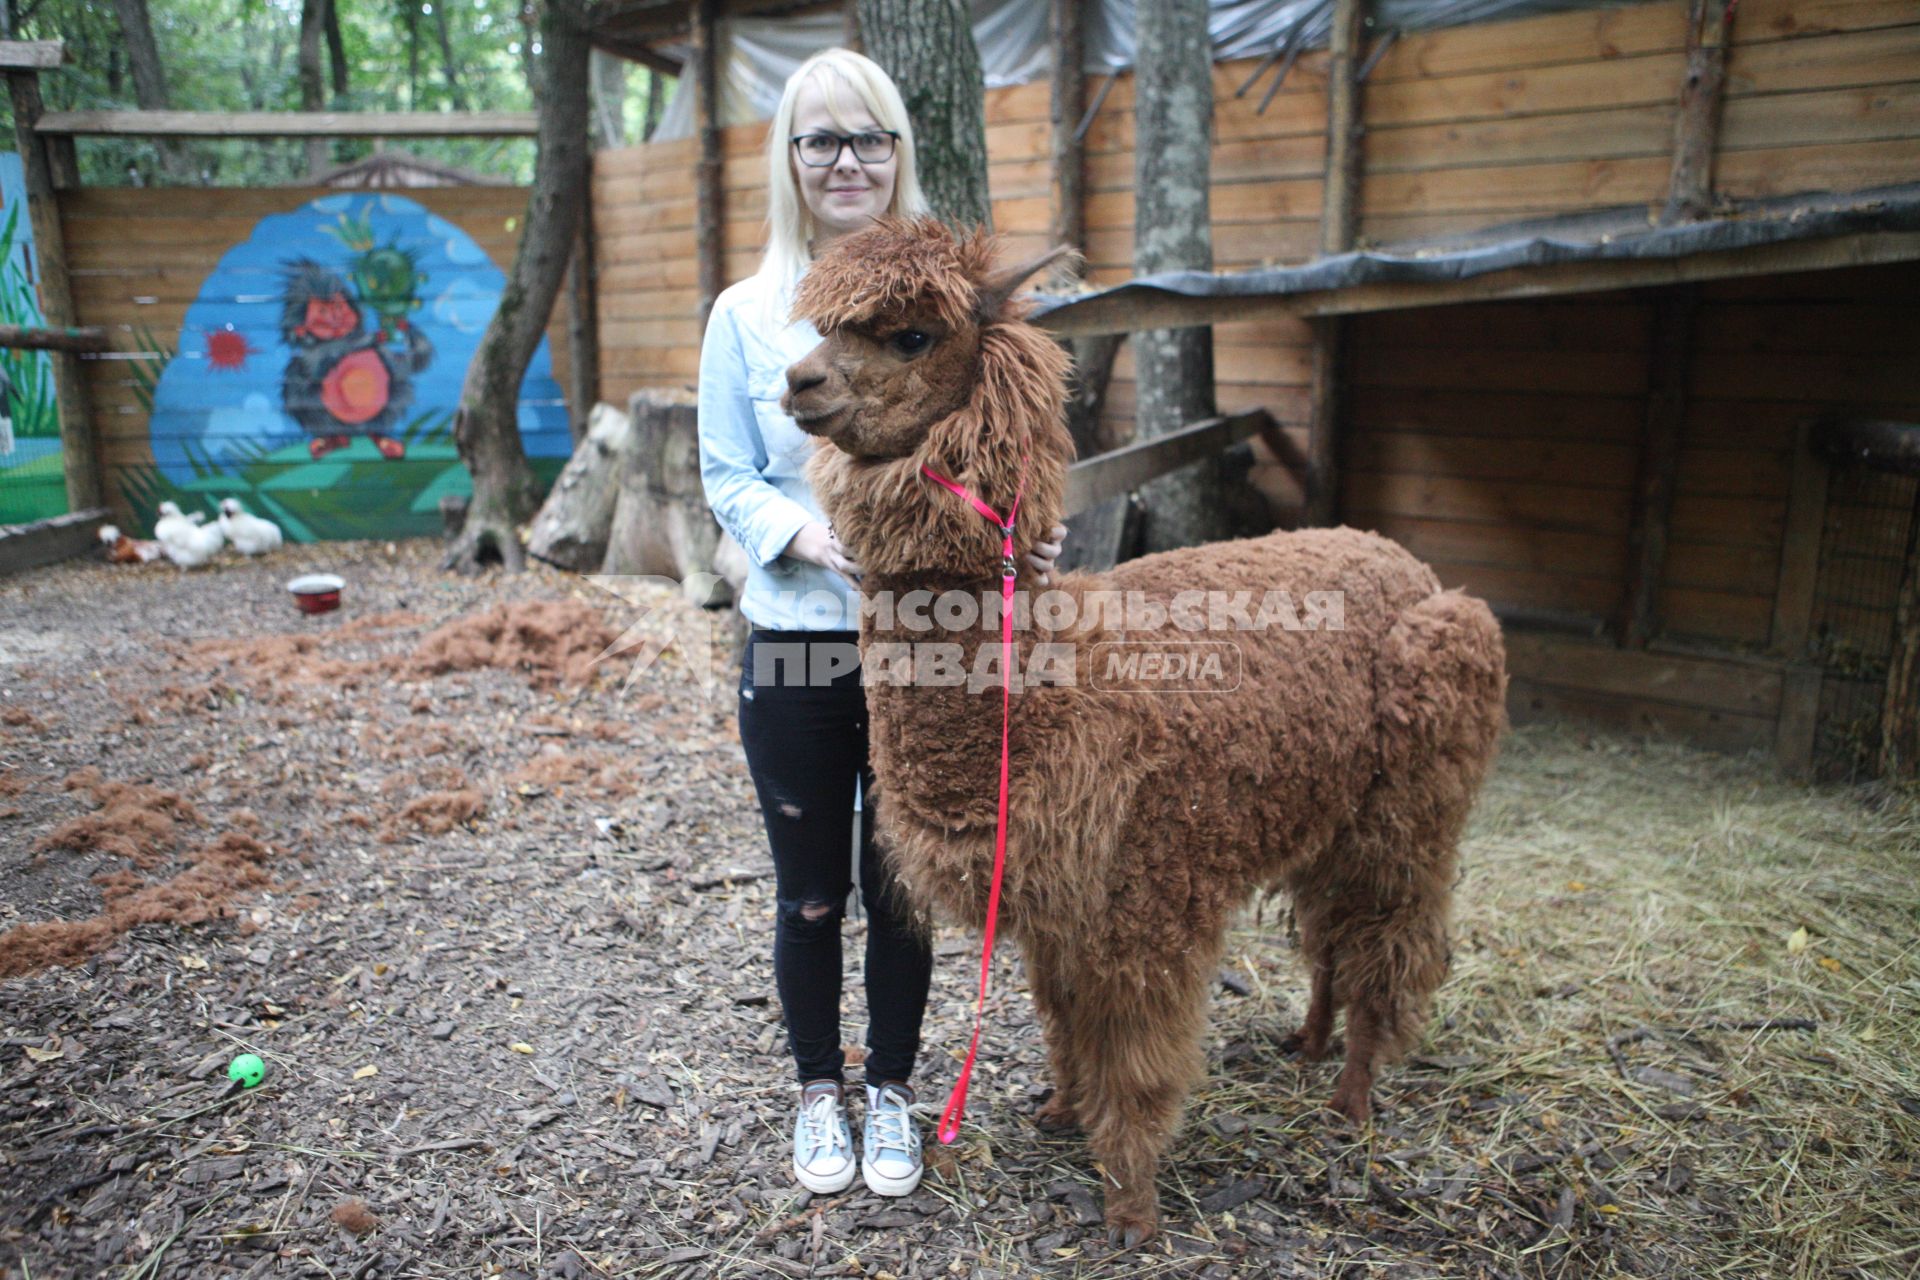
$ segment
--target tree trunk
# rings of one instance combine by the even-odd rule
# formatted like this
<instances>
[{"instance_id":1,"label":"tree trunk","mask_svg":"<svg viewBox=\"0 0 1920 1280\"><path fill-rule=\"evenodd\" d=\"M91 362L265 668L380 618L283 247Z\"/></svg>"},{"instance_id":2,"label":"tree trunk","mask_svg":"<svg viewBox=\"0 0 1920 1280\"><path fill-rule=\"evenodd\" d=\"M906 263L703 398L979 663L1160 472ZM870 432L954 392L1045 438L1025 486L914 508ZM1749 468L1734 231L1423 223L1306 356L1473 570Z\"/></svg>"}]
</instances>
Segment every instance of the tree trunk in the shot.
<instances>
[{"instance_id":1,"label":"tree trunk","mask_svg":"<svg viewBox=\"0 0 1920 1280\"><path fill-rule=\"evenodd\" d=\"M580 224L580 194L585 188L588 165L588 60L587 0L546 0L540 15L541 54L535 69L539 117L535 176L517 252L497 308L467 371L453 433L462 459L472 474L474 492L462 533L447 554L445 566L471 573L496 556L511 571L524 566L515 527L532 515L539 500L521 443L518 412L520 387L554 306Z\"/></svg>"},{"instance_id":2,"label":"tree trunk","mask_svg":"<svg viewBox=\"0 0 1920 1280\"><path fill-rule=\"evenodd\" d=\"M350 87L348 67L344 49L344 42L339 20L338 6L335 0L327 0L325 7L325 34L331 71L331 83L336 105L347 96Z\"/></svg>"},{"instance_id":3,"label":"tree trunk","mask_svg":"<svg viewBox=\"0 0 1920 1280\"><path fill-rule=\"evenodd\" d=\"M420 45L419 34L420 0L404 0L404 5L408 52L409 110L419 111Z\"/></svg>"},{"instance_id":4,"label":"tree trunk","mask_svg":"<svg viewBox=\"0 0 1920 1280\"><path fill-rule=\"evenodd\" d=\"M434 7L437 36L442 56L443 73L447 84L451 101L456 110L467 111L469 105L460 77L451 41L447 16L447 6L443 0Z\"/></svg>"},{"instance_id":5,"label":"tree trunk","mask_svg":"<svg viewBox=\"0 0 1920 1280\"><path fill-rule=\"evenodd\" d=\"M322 61L322 50L329 0L303 0L298 51L298 66L302 112L319 112L325 109L325 82ZM329 153L327 139L307 138L305 146L307 179L313 180L328 167Z\"/></svg>"},{"instance_id":6,"label":"tree trunk","mask_svg":"<svg viewBox=\"0 0 1920 1280\"><path fill-rule=\"evenodd\" d=\"M914 129L920 180L934 213L956 227L991 226L985 134L983 75L964 0L858 0L858 20L867 55L888 71L902 92Z\"/></svg>"},{"instance_id":7,"label":"tree trunk","mask_svg":"<svg viewBox=\"0 0 1920 1280\"><path fill-rule=\"evenodd\" d=\"M136 100L143 111L162 111L169 109L170 100L148 10L147 0L114 0L135 87ZM162 138L158 143L162 171L169 182L186 183L191 179L191 166L176 140Z\"/></svg>"},{"instance_id":8,"label":"tree trunk","mask_svg":"<svg viewBox=\"0 0 1920 1280\"><path fill-rule=\"evenodd\" d=\"M737 591L745 581L744 557L725 538L707 503L700 477L695 398L686 391L651 389L636 392L629 401L630 436L620 464L619 491L600 571L605 574L666 576L679 581L695 604L725 604L728 600L714 598L714 585L702 576L715 573Z\"/></svg>"},{"instance_id":9,"label":"tree trunk","mask_svg":"<svg viewBox=\"0 0 1920 1280\"><path fill-rule=\"evenodd\" d=\"M1212 269L1209 202L1209 145L1213 102L1207 0L1139 0L1135 100L1135 275L1167 271ZM1136 375L1136 433L1141 440L1165 435L1216 413L1210 329L1144 331L1134 336ZM1215 540L1227 534L1224 468L1210 458L1142 487L1148 510L1145 547L1151 552Z\"/></svg>"}]
</instances>

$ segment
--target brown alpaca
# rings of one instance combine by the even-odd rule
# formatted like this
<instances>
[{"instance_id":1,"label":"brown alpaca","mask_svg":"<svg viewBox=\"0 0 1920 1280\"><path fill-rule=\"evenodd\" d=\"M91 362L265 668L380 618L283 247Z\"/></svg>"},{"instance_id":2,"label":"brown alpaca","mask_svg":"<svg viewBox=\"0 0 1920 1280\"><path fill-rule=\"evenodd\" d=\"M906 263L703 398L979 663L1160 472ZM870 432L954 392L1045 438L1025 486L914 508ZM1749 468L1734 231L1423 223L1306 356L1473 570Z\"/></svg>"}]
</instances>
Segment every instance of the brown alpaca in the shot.
<instances>
[{"instance_id":1,"label":"brown alpaca","mask_svg":"<svg viewBox=\"0 0 1920 1280\"><path fill-rule=\"evenodd\" d=\"M1152 555L1103 574L1066 575L1054 588L1076 603L1113 590L1168 604L1182 591L1344 593L1344 627L1170 635L1233 643L1243 669L1235 692L1167 692L1147 679L1096 673L1096 645L1143 637L1086 608L1066 631L1017 631L1015 671L1026 671L1039 643L1071 644L1072 681L1019 687L1011 711L1012 796L1000 927L1018 940L1047 1043L1056 1089L1037 1117L1044 1127L1084 1126L1109 1178L1108 1234L1130 1248L1157 1230L1156 1169L1202 1061L1202 1034L1231 916L1258 889L1279 884L1292 894L1311 971L1311 1000L1299 1044L1309 1060L1327 1053L1335 1010L1347 1010L1346 1058L1331 1105L1358 1123L1367 1119L1375 1067L1414 1042L1447 964L1446 919L1460 833L1504 724L1504 653L1497 625L1482 602L1441 588L1433 573L1392 541L1347 528L1282 534ZM1033 266L995 273L986 237L957 238L933 221L882 223L823 252L803 282L796 307L826 339L788 374L787 407L804 429L837 447L817 451L809 475L834 528L864 568L867 600L925 590L999 599L1001 530L922 473L923 463L1004 514L1020 491L1017 543L1025 590L1024 550L1059 518L1071 445L1062 414L1066 357L1007 300ZM935 641L961 645L967 672L983 647L999 656L999 618L933 635L870 610L862 621L879 826L899 881L917 902L977 928L983 924L993 859L1001 737L1000 692L879 678L876 646Z\"/></svg>"}]
</instances>

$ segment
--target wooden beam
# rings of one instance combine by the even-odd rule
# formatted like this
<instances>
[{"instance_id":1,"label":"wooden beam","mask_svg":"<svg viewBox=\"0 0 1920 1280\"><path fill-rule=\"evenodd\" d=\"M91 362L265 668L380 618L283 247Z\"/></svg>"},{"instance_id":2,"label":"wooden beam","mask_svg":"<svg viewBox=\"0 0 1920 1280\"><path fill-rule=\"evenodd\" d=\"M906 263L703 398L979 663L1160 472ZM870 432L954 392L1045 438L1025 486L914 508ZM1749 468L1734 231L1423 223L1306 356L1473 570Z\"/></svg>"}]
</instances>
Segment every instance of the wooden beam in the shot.
<instances>
[{"instance_id":1,"label":"wooden beam","mask_svg":"<svg viewBox=\"0 0 1920 1280\"><path fill-rule=\"evenodd\" d=\"M63 40L47 41L0 41L0 71L57 69L67 62Z\"/></svg>"},{"instance_id":2,"label":"wooden beam","mask_svg":"<svg viewBox=\"0 0 1920 1280\"><path fill-rule=\"evenodd\" d=\"M105 329L97 327L37 328L0 324L0 348L46 350L72 352L103 352L110 348Z\"/></svg>"},{"instance_id":3,"label":"wooden beam","mask_svg":"<svg viewBox=\"0 0 1920 1280\"><path fill-rule=\"evenodd\" d=\"M698 282L698 324L703 333L712 306L724 286L724 156L720 123L719 58L716 47L721 0L697 0L690 65L697 90L695 121L700 156L696 171L696 239Z\"/></svg>"},{"instance_id":4,"label":"wooden beam","mask_svg":"<svg viewBox=\"0 0 1920 1280\"><path fill-rule=\"evenodd\" d=\"M1877 763L1883 780L1909 780L1920 776L1920 487L1916 487L1916 497L1910 511L1904 565L1896 600L1892 653L1882 701L1881 738Z\"/></svg>"},{"instance_id":5,"label":"wooden beam","mask_svg":"<svg viewBox=\"0 0 1920 1280\"><path fill-rule=\"evenodd\" d=\"M1260 433L1270 419L1265 409L1257 409L1230 416L1207 419L1187 426L1171 434L1138 442L1073 465L1069 470L1065 506L1068 517L1125 494L1158 477L1189 464L1213 456L1236 443Z\"/></svg>"},{"instance_id":6,"label":"wooden beam","mask_svg":"<svg viewBox=\"0 0 1920 1280\"><path fill-rule=\"evenodd\" d=\"M595 47L637 63L655 72L677 78L684 71L684 64L640 41L611 38L596 38L593 43Z\"/></svg>"},{"instance_id":7,"label":"wooden beam","mask_svg":"<svg viewBox=\"0 0 1920 1280\"><path fill-rule=\"evenodd\" d=\"M1358 224L1360 133L1362 124L1357 64L1363 29L1365 0L1334 0L1331 54L1327 83L1328 103L1326 173L1320 231L1320 250L1323 255L1336 255L1352 249Z\"/></svg>"},{"instance_id":8,"label":"wooden beam","mask_svg":"<svg viewBox=\"0 0 1920 1280\"><path fill-rule=\"evenodd\" d=\"M1691 345L1691 330L1697 303L1697 293L1689 287L1656 302L1650 354L1645 425L1628 536L1628 573L1620 607L1618 631L1623 648L1643 649L1658 627L1657 599L1665 561L1676 478Z\"/></svg>"},{"instance_id":9,"label":"wooden beam","mask_svg":"<svg viewBox=\"0 0 1920 1280\"><path fill-rule=\"evenodd\" d=\"M1727 50L1736 0L1691 0L1689 13L1688 52L1685 75L1675 114L1673 147L1668 196L1660 221L1666 225L1708 217L1713 207L1712 174L1724 96Z\"/></svg>"},{"instance_id":10,"label":"wooden beam","mask_svg":"<svg viewBox=\"0 0 1920 1280\"><path fill-rule=\"evenodd\" d=\"M1086 245L1085 206L1085 147L1079 126L1085 111L1084 39L1085 5L1078 0L1051 0L1051 30L1054 61L1050 91L1052 240L1055 245L1067 245L1084 252Z\"/></svg>"},{"instance_id":11,"label":"wooden beam","mask_svg":"<svg viewBox=\"0 0 1920 1280\"><path fill-rule=\"evenodd\" d=\"M36 71L7 71L18 148L23 164L29 218L33 231L41 308L50 329L73 328L75 317L53 169L46 141L35 129L44 112ZM55 349L51 354L68 507L77 512L102 506L103 494L100 465L86 391L75 352Z\"/></svg>"},{"instance_id":12,"label":"wooden beam","mask_svg":"<svg viewBox=\"0 0 1920 1280\"><path fill-rule=\"evenodd\" d=\"M1123 296L1101 293L1051 310L1036 321L1053 333L1069 336L1217 324L1285 316L1348 315L1518 299L1562 296L1774 274L1920 261L1920 232L1868 232L1662 259L1593 261L1515 268L1464 279L1356 285L1348 288L1307 292L1198 297L1164 293Z\"/></svg>"},{"instance_id":13,"label":"wooden beam","mask_svg":"<svg viewBox=\"0 0 1920 1280\"><path fill-rule=\"evenodd\" d=\"M1768 648L1790 662L1803 660L1811 628L1829 485L1828 463L1812 446L1815 425L1802 422L1796 431L1784 537Z\"/></svg>"},{"instance_id":14,"label":"wooden beam","mask_svg":"<svg viewBox=\"0 0 1920 1280\"><path fill-rule=\"evenodd\" d=\"M72 111L43 113L36 128L43 135L74 136L212 137L291 138L296 137L531 137L537 133L537 114L516 112L311 112Z\"/></svg>"},{"instance_id":15,"label":"wooden beam","mask_svg":"<svg viewBox=\"0 0 1920 1280\"><path fill-rule=\"evenodd\" d=\"M1365 0L1335 0L1328 88L1325 179L1320 228L1320 252L1328 257L1352 250L1358 225L1361 117L1358 60L1364 21ZM1329 316L1311 324L1311 363L1312 377L1304 485L1306 525L1333 525L1338 515L1340 419L1342 415L1342 374L1346 344L1345 320Z\"/></svg>"},{"instance_id":16,"label":"wooden beam","mask_svg":"<svg viewBox=\"0 0 1920 1280\"><path fill-rule=\"evenodd\" d=\"M1817 738L1819 708L1825 672L1817 665L1795 665L1787 667L1782 678L1782 693L1775 740L1775 764L1784 777L1794 781L1810 781L1814 775L1814 750Z\"/></svg>"},{"instance_id":17,"label":"wooden beam","mask_svg":"<svg viewBox=\"0 0 1920 1280\"><path fill-rule=\"evenodd\" d=\"M99 546L98 530L111 516L106 509L95 507L23 525L0 526L0 574L12 573L79 556Z\"/></svg>"}]
</instances>

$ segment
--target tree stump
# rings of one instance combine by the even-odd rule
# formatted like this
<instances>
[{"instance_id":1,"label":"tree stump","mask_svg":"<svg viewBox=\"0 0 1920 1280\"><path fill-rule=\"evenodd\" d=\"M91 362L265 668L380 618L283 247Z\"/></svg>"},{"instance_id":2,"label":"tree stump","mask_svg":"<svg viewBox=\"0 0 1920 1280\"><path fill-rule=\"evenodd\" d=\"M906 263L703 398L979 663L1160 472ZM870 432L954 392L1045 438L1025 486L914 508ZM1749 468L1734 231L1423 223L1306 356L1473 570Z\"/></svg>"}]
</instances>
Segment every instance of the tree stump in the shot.
<instances>
[{"instance_id":1,"label":"tree stump","mask_svg":"<svg viewBox=\"0 0 1920 1280\"><path fill-rule=\"evenodd\" d=\"M605 403L593 406L588 432L559 476L533 523L527 547L529 554L565 569L581 572L596 571L605 561L627 449L631 438L631 423L626 413Z\"/></svg>"},{"instance_id":2,"label":"tree stump","mask_svg":"<svg viewBox=\"0 0 1920 1280\"><path fill-rule=\"evenodd\" d=\"M700 477L695 396L686 391L644 390L635 393L629 403L630 435L619 472L619 490L601 570L603 574L664 576L678 580L694 602L710 607L732 603L733 590L696 575L728 576L717 568L723 535L707 504Z\"/></svg>"}]
</instances>

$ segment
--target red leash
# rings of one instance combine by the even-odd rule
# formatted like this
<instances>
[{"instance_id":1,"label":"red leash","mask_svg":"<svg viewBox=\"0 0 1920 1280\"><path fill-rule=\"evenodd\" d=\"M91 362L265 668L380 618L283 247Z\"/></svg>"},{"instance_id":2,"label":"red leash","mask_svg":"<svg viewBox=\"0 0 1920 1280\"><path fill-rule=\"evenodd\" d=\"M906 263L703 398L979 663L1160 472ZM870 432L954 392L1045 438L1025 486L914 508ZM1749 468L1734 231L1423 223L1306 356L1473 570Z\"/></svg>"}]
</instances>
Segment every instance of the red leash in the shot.
<instances>
[{"instance_id":1,"label":"red leash","mask_svg":"<svg viewBox=\"0 0 1920 1280\"><path fill-rule=\"evenodd\" d=\"M1004 518L967 490L923 465L922 473L966 501L1000 528L1003 538L1002 586L1003 607L1002 630L1003 711L995 855L987 911L974 1027L968 1053L940 1121L937 1134L943 1145L955 1141L965 1108L968 1087L976 1059L989 978L1006 851L1009 784L1009 734L1012 657L1013 603L1017 570L1014 555L1013 535L1020 499L1018 488L1010 513Z\"/></svg>"}]
</instances>

